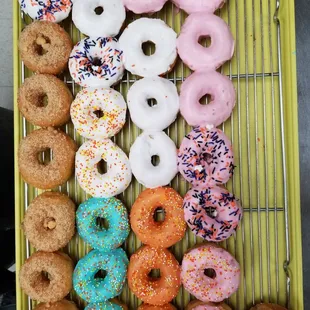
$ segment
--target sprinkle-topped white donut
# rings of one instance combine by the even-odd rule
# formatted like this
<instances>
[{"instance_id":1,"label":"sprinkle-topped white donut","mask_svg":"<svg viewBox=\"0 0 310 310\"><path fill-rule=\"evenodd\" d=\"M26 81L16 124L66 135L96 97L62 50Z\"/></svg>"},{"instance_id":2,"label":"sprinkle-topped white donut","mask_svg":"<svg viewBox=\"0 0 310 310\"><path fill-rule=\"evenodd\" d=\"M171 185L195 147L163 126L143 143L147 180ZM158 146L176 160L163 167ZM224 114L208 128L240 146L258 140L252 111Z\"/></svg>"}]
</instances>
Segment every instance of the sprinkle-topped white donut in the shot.
<instances>
[{"instance_id":1,"label":"sprinkle-topped white donut","mask_svg":"<svg viewBox=\"0 0 310 310\"><path fill-rule=\"evenodd\" d=\"M170 81L166 79L158 77L148 77L135 82L128 92L127 97L128 105L132 120L137 126L143 130L149 130L160 131L165 129L175 120L179 110L179 98L176 86ZM149 105L148 99L156 99L156 104L152 106Z\"/></svg>"},{"instance_id":2,"label":"sprinkle-topped white donut","mask_svg":"<svg viewBox=\"0 0 310 310\"><path fill-rule=\"evenodd\" d=\"M79 134L86 138L98 140L109 138L117 134L125 124L127 107L123 97L120 93L110 88L108 89L93 89L90 88L86 89L82 89L77 95L71 106L71 117L75 128Z\"/></svg>"},{"instance_id":3,"label":"sprinkle-topped white donut","mask_svg":"<svg viewBox=\"0 0 310 310\"><path fill-rule=\"evenodd\" d=\"M120 48L117 39L113 38L103 38L86 38L78 42L74 47L71 53L69 61L69 67L70 73L75 82L83 87L106 88L111 86L118 82L123 76L124 71L123 56L123 52Z\"/></svg>"},{"instance_id":4,"label":"sprinkle-topped white donut","mask_svg":"<svg viewBox=\"0 0 310 310\"><path fill-rule=\"evenodd\" d=\"M125 30L120 38L120 46L124 53L124 60L125 68L133 74L144 77L151 77L165 74L173 68L177 57L176 42L177 33L164 22L158 19L140 18L129 25ZM145 55L142 49L142 44L146 42L153 42L156 47L155 53L150 56Z\"/></svg>"},{"instance_id":5,"label":"sprinkle-topped white donut","mask_svg":"<svg viewBox=\"0 0 310 310\"><path fill-rule=\"evenodd\" d=\"M22 11L27 14L33 19L38 20L44 20L58 23L67 18L71 10L72 4L72 0L19 0Z\"/></svg>"},{"instance_id":6,"label":"sprinkle-topped white donut","mask_svg":"<svg viewBox=\"0 0 310 310\"><path fill-rule=\"evenodd\" d=\"M126 13L125 8L121 0L75 0L72 11L72 19L76 27L84 34L91 37L112 37L116 36L119 32L124 22L126 17Z\"/></svg>"},{"instance_id":7,"label":"sprinkle-topped white donut","mask_svg":"<svg viewBox=\"0 0 310 310\"><path fill-rule=\"evenodd\" d=\"M103 140L90 140L86 142L81 146L76 155L76 175L79 183L83 190L94 197L101 198L108 198L122 193L130 184L132 175L129 160L125 153L109 139ZM107 164L107 173L101 175L98 170L98 163L103 159Z\"/></svg>"}]
</instances>

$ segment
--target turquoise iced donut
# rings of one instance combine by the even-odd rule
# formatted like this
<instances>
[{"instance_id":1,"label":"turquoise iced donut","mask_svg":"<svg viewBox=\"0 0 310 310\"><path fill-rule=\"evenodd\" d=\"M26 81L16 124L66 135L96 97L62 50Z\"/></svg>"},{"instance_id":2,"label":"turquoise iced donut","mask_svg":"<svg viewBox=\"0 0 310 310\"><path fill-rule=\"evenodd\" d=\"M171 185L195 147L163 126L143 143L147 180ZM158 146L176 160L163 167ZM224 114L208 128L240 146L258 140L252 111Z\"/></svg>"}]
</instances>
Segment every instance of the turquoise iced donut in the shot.
<instances>
[{"instance_id":1,"label":"turquoise iced donut","mask_svg":"<svg viewBox=\"0 0 310 310\"><path fill-rule=\"evenodd\" d=\"M130 230L127 210L120 200L113 197L109 198L93 198L89 199L80 205L77 211L76 216L77 228L79 235L93 248L105 252L118 248L127 238ZM108 229L102 228L96 223L98 218L102 218L106 220L108 224Z\"/></svg>"},{"instance_id":2,"label":"turquoise iced donut","mask_svg":"<svg viewBox=\"0 0 310 310\"><path fill-rule=\"evenodd\" d=\"M113 303L109 301L102 303L92 303L87 306L84 310L123 310L125 309L121 306L117 304Z\"/></svg>"},{"instance_id":3,"label":"turquoise iced donut","mask_svg":"<svg viewBox=\"0 0 310 310\"><path fill-rule=\"evenodd\" d=\"M119 248L106 253L94 249L78 262L75 268L73 276L73 282L74 288L78 295L86 301L90 303L97 303L104 302L119 295L121 293L126 277L128 263L128 259L123 249ZM105 270L106 274L105 278L95 278L96 273L101 270Z\"/></svg>"}]
</instances>

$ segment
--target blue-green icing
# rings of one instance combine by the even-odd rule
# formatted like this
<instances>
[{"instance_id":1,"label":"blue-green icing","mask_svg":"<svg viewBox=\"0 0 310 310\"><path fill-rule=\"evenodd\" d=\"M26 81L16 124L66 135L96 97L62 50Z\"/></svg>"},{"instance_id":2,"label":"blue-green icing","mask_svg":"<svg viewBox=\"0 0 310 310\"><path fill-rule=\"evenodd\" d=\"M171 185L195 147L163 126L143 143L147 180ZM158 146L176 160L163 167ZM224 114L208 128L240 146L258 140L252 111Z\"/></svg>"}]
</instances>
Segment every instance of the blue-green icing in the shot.
<instances>
[{"instance_id":1,"label":"blue-green icing","mask_svg":"<svg viewBox=\"0 0 310 310\"><path fill-rule=\"evenodd\" d=\"M123 310L123 306L122 308L121 306L116 304L109 301L102 303L92 303L87 306L84 310Z\"/></svg>"}]
</instances>

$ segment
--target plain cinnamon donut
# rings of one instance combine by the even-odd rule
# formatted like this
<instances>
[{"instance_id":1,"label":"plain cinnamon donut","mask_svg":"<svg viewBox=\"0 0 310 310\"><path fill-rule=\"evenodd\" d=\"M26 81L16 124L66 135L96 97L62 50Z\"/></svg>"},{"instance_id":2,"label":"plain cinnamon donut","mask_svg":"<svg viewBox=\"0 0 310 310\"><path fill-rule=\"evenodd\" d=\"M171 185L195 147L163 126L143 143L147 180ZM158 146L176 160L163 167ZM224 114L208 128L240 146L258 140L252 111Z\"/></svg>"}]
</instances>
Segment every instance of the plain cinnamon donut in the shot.
<instances>
[{"instance_id":1,"label":"plain cinnamon donut","mask_svg":"<svg viewBox=\"0 0 310 310\"><path fill-rule=\"evenodd\" d=\"M205 302L198 300L192 300L187 306L185 310L189 310L202 309L207 310L211 309L222 310L232 310L229 306L223 303L217 304L206 302Z\"/></svg>"},{"instance_id":2,"label":"plain cinnamon donut","mask_svg":"<svg viewBox=\"0 0 310 310\"><path fill-rule=\"evenodd\" d=\"M65 299L54 303L40 303L40 304L36 306L34 310L78 310L78 309L74 303Z\"/></svg>"},{"instance_id":3,"label":"plain cinnamon donut","mask_svg":"<svg viewBox=\"0 0 310 310\"><path fill-rule=\"evenodd\" d=\"M49 253L43 252L36 252L31 257L26 260L21 269L19 276L20 286L31 299L43 302L55 302L61 300L69 293L72 288L72 283L73 263L69 256L60 252Z\"/></svg>"},{"instance_id":4,"label":"plain cinnamon donut","mask_svg":"<svg viewBox=\"0 0 310 310\"><path fill-rule=\"evenodd\" d=\"M22 226L26 236L34 247L38 250L49 252L54 252L67 245L73 236L75 231L75 205L69 197L63 194L56 192L45 192L34 199L27 209Z\"/></svg>"},{"instance_id":5,"label":"plain cinnamon donut","mask_svg":"<svg viewBox=\"0 0 310 310\"><path fill-rule=\"evenodd\" d=\"M37 126L43 127L56 126L60 126L68 122L70 118L70 108L73 98L71 93L64 82L52 75L38 74L27 78L19 90L18 103L19 108L24 117L31 123ZM48 101L46 107L44 100Z\"/></svg>"},{"instance_id":6,"label":"plain cinnamon donut","mask_svg":"<svg viewBox=\"0 0 310 310\"><path fill-rule=\"evenodd\" d=\"M67 135L61 131L50 127L51 128L35 130L20 142L18 156L20 173L26 182L40 189L51 189L62 184L68 180L73 172L74 166L75 153L77 149L75 142ZM51 148L53 157L48 164L41 163L38 157L39 153Z\"/></svg>"},{"instance_id":7,"label":"plain cinnamon donut","mask_svg":"<svg viewBox=\"0 0 310 310\"><path fill-rule=\"evenodd\" d=\"M176 310L176 308L171 304L165 304L160 306L156 306L147 304L143 304L137 309L140 310Z\"/></svg>"},{"instance_id":8,"label":"plain cinnamon donut","mask_svg":"<svg viewBox=\"0 0 310 310\"><path fill-rule=\"evenodd\" d=\"M179 264L175 258L167 249L161 248L155 248L148 246L142 246L136 253L131 256L128 268L127 278L129 287L134 294L144 302L153 305L163 305L170 302L173 298L177 296L181 284L180 273L180 268ZM149 276L150 272L154 269L160 269L160 278L153 278Z\"/></svg>"},{"instance_id":9,"label":"plain cinnamon donut","mask_svg":"<svg viewBox=\"0 0 310 310\"><path fill-rule=\"evenodd\" d=\"M21 32L19 42L19 49L21 58L29 69L36 72L56 75L66 68L72 48L72 42L68 33L56 23L45 21L35 21L29 25Z\"/></svg>"},{"instance_id":10,"label":"plain cinnamon donut","mask_svg":"<svg viewBox=\"0 0 310 310\"><path fill-rule=\"evenodd\" d=\"M287 310L287 309L279 305L268 303L260 303L262 304L258 304L251 308L250 310Z\"/></svg>"}]
</instances>

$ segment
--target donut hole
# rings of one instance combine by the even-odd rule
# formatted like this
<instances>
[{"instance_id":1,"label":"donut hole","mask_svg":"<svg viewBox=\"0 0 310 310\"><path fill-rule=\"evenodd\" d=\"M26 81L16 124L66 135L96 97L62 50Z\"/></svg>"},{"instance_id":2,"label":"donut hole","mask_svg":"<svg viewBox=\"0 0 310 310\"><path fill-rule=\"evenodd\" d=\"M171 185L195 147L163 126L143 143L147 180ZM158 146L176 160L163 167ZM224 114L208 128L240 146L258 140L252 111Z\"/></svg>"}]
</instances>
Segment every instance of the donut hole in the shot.
<instances>
[{"instance_id":1,"label":"donut hole","mask_svg":"<svg viewBox=\"0 0 310 310\"><path fill-rule=\"evenodd\" d=\"M211 37L209 36L200 36L198 40L198 42L201 46L206 47L210 47L212 42Z\"/></svg>"},{"instance_id":2,"label":"donut hole","mask_svg":"<svg viewBox=\"0 0 310 310\"><path fill-rule=\"evenodd\" d=\"M160 157L157 155L153 155L151 158L151 162L154 167L158 166L160 163Z\"/></svg>"},{"instance_id":3,"label":"donut hole","mask_svg":"<svg viewBox=\"0 0 310 310\"><path fill-rule=\"evenodd\" d=\"M48 148L47 148L40 151L39 151L37 155L39 163L46 166L47 165L52 161L53 157L53 153L52 149Z\"/></svg>"},{"instance_id":4,"label":"donut hole","mask_svg":"<svg viewBox=\"0 0 310 310\"><path fill-rule=\"evenodd\" d=\"M104 8L101 6L99 6L95 8L94 11L96 14L96 15L100 15L104 12Z\"/></svg>"},{"instance_id":5,"label":"donut hole","mask_svg":"<svg viewBox=\"0 0 310 310\"><path fill-rule=\"evenodd\" d=\"M202 105L206 105L210 103L210 102L214 100L213 99L212 95L208 94L205 94L204 96L200 98L199 103Z\"/></svg>"},{"instance_id":6,"label":"donut hole","mask_svg":"<svg viewBox=\"0 0 310 310\"><path fill-rule=\"evenodd\" d=\"M36 288L40 288L40 290L43 290L47 288L50 284L51 279L51 275L48 272L44 271L40 271L42 272L37 272L33 274L33 275L30 279L29 278L31 287Z\"/></svg>"},{"instance_id":7,"label":"donut hole","mask_svg":"<svg viewBox=\"0 0 310 310\"><path fill-rule=\"evenodd\" d=\"M38 107L43 108L47 106L48 104L48 98L47 94L40 94L38 97L37 101L34 102L34 104Z\"/></svg>"},{"instance_id":8,"label":"donut hole","mask_svg":"<svg viewBox=\"0 0 310 310\"><path fill-rule=\"evenodd\" d=\"M208 164L210 165L212 163L213 159L213 158L212 154L208 153L204 153L203 155L202 153L202 160Z\"/></svg>"},{"instance_id":9,"label":"donut hole","mask_svg":"<svg viewBox=\"0 0 310 310\"><path fill-rule=\"evenodd\" d=\"M147 103L149 107L154 107L158 105L158 103L156 99L152 98L148 99L147 98Z\"/></svg>"},{"instance_id":10,"label":"donut hole","mask_svg":"<svg viewBox=\"0 0 310 310\"><path fill-rule=\"evenodd\" d=\"M141 46L143 53L147 56L153 56L151 55L155 54L156 50L156 46L154 42L150 41L145 41L147 42L143 42Z\"/></svg>"},{"instance_id":11,"label":"donut hole","mask_svg":"<svg viewBox=\"0 0 310 310\"><path fill-rule=\"evenodd\" d=\"M55 218L51 217L47 217L49 218L44 219L43 226L46 230L54 230L56 227L56 222Z\"/></svg>"},{"instance_id":12,"label":"donut hole","mask_svg":"<svg viewBox=\"0 0 310 310\"><path fill-rule=\"evenodd\" d=\"M158 223L164 222L166 214L165 209L162 207L157 207L154 212L153 217L153 218L155 222L160 222Z\"/></svg>"},{"instance_id":13,"label":"donut hole","mask_svg":"<svg viewBox=\"0 0 310 310\"><path fill-rule=\"evenodd\" d=\"M153 269L148 273L148 278L149 276L150 280L156 280L160 278L161 276L161 274L160 269Z\"/></svg>"},{"instance_id":14,"label":"donut hole","mask_svg":"<svg viewBox=\"0 0 310 310\"><path fill-rule=\"evenodd\" d=\"M206 213L210 218L214 219L216 218L218 214L217 209L211 206L208 206L204 208Z\"/></svg>"},{"instance_id":15,"label":"donut hole","mask_svg":"<svg viewBox=\"0 0 310 310\"><path fill-rule=\"evenodd\" d=\"M100 270L102 269L98 270L94 277L95 279L99 279L102 280L107 276L107 272L104 270Z\"/></svg>"},{"instance_id":16,"label":"donut hole","mask_svg":"<svg viewBox=\"0 0 310 310\"><path fill-rule=\"evenodd\" d=\"M107 162L102 159L97 163L97 169L99 174L102 175L106 174L108 170Z\"/></svg>"},{"instance_id":17,"label":"donut hole","mask_svg":"<svg viewBox=\"0 0 310 310\"><path fill-rule=\"evenodd\" d=\"M107 229L109 229L109 225L108 221L104 218L98 217L96 220L96 225L101 229L109 230Z\"/></svg>"},{"instance_id":18,"label":"donut hole","mask_svg":"<svg viewBox=\"0 0 310 310\"><path fill-rule=\"evenodd\" d=\"M93 114L99 119L103 117L104 116L104 112L103 111L99 109L99 110L94 111Z\"/></svg>"},{"instance_id":19,"label":"donut hole","mask_svg":"<svg viewBox=\"0 0 310 310\"><path fill-rule=\"evenodd\" d=\"M98 67L102 66L102 60L98 57L94 57L91 62L92 62L92 65Z\"/></svg>"},{"instance_id":20,"label":"donut hole","mask_svg":"<svg viewBox=\"0 0 310 310\"><path fill-rule=\"evenodd\" d=\"M215 279L216 277L216 271L212 268L206 268L208 269L204 269L204 275L212 279Z\"/></svg>"},{"instance_id":21,"label":"donut hole","mask_svg":"<svg viewBox=\"0 0 310 310\"><path fill-rule=\"evenodd\" d=\"M41 56L45 55L48 51L49 50L51 41L50 38L47 37L42 34L40 34L35 41L34 45L36 53Z\"/></svg>"}]
</instances>

